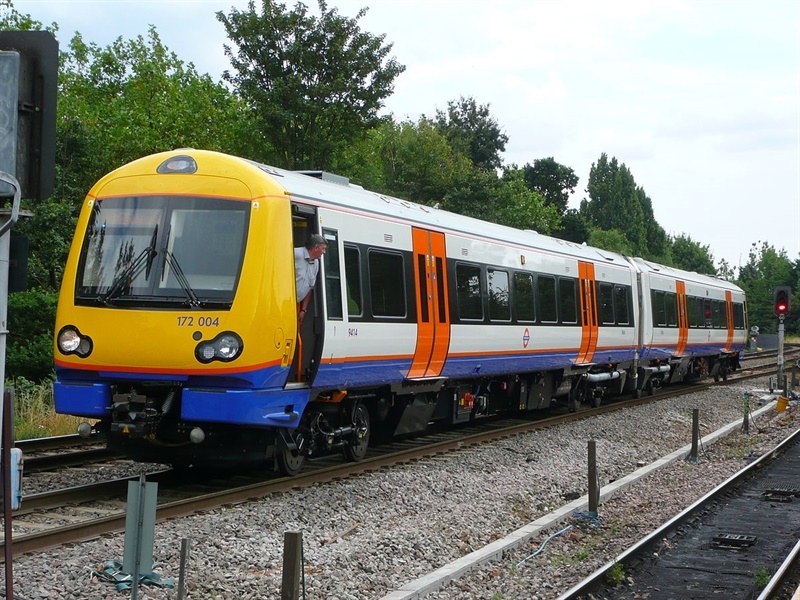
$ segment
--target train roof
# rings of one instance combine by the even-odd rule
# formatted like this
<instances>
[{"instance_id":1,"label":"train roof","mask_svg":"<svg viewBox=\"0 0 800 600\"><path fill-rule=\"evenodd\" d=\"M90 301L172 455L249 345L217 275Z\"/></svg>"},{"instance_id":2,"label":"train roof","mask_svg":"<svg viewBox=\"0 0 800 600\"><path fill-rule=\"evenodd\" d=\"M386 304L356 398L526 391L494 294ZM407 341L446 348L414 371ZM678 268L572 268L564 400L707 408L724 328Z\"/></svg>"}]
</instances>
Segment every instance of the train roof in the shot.
<instances>
[{"instance_id":1,"label":"train roof","mask_svg":"<svg viewBox=\"0 0 800 600\"><path fill-rule=\"evenodd\" d=\"M198 163L198 172L212 173L218 171L230 175L230 171L239 168L267 177L285 190L289 197L298 200L306 200L322 206L337 207L348 211L392 219L427 228L484 240L488 242L498 241L514 246L612 265L627 269L634 268L644 273L658 274L731 290L741 290L732 283L710 276L681 270L638 258L627 257L618 253L541 234L531 230L522 230L465 216L365 189L361 186L352 183L345 177L319 171L289 171L247 159L212 151L185 148L146 157L130 164L142 166L155 161L158 165L167 158L179 155L189 155ZM126 165L116 171L128 169Z\"/></svg>"}]
</instances>

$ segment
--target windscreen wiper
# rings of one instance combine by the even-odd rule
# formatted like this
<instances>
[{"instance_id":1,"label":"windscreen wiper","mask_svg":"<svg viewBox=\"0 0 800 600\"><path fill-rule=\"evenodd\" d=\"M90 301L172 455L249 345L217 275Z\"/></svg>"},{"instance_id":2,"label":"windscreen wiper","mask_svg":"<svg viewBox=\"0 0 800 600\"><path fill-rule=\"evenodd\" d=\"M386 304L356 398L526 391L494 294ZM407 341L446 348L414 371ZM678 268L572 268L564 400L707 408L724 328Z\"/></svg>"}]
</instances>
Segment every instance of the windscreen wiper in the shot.
<instances>
[{"instance_id":1,"label":"windscreen wiper","mask_svg":"<svg viewBox=\"0 0 800 600\"><path fill-rule=\"evenodd\" d=\"M152 262L158 252L155 248L156 242L158 225L155 225L150 244L140 252L134 261L127 263L125 267L115 278L108 290L98 298L102 303L107 304L129 287L142 271L145 270L145 279L149 278Z\"/></svg>"},{"instance_id":2,"label":"windscreen wiper","mask_svg":"<svg viewBox=\"0 0 800 600\"><path fill-rule=\"evenodd\" d=\"M201 305L201 302L192 288L187 278L173 253L163 248L164 261L169 264L174 273L175 278L187 297L189 306L193 307L197 307ZM162 268L162 282L163 280L165 271Z\"/></svg>"}]
</instances>

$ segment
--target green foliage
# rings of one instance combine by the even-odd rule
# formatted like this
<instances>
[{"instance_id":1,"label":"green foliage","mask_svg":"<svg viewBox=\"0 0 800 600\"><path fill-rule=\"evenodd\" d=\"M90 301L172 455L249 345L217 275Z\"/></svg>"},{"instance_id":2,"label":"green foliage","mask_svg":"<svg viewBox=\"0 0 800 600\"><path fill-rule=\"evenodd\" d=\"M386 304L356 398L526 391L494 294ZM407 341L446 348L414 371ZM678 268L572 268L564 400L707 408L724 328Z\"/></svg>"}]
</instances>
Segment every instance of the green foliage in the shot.
<instances>
[{"instance_id":1,"label":"green foliage","mask_svg":"<svg viewBox=\"0 0 800 600\"><path fill-rule=\"evenodd\" d=\"M624 581L625 577L625 573L624 566L620 563L615 563L611 567L606 574L606 580L611 587L615 587Z\"/></svg>"},{"instance_id":2,"label":"green foliage","mask_svg":"<svg viewBox=\"0 0 800 600\"><path fill-rule=\"evenodd\" d=\"M388 56L393 44L384 44L384 36L374 36L361 30L357 22L368 10L362 8L354 18L342 17L335 8L329 10L324 0L318 0L320 17L309 14L307 7L299 1L291 11L274 0L263 0L260 15L251 0L246 11L232 9L228 15L218 11L217 18L224 26L230 39L238 48L238 53L225 45L225 51L235 71L223 74L246 103L250 116L266 139L272 142L274 149L269 158L277 166L293 169L328 169L333 154L350 143L379 122L378 111L393 90L393 81L406 68Z\"/></svg>"},{"instance_id":3,"label":"green foliage","mask_svg":"<svg viewBox=\"0 0 800 600\"><path fill-rule=\"evenodd\" d=\"M8 316L9 332L7 340L6 377L12 381L22 377L31 381L40 381L52 378L53 368L53 330L58 296L55 292L38 289L31 289L27 291L10 294L8 298Z\"/></svg>"},{"instance_id":4,"label":"green foliage","mask_svg":"<svg viewBox=\"0 0 800 600\"><path fill-rule=\"evenodd\" d=\"M588 241L588 245L630 256L634 254L631 243L622 232L616 229L608 230L597 228L591 228Z\"/></svg>"},{"instance_id":5,"label":"green foliage","mask_svg":"<svg viewBox=\"0 0 800 600\"><path fill-rule=\"evenodd\" d=\"M772 578L770 571L764 566L760 566L754 573L753 578L756 589L759 590L764 588L768 585Z\"/></svg>"},{"instance_id":6,"label":"green foliage","mask_svg":"<svg viewBox=\"0 0 800 600\"><path fill-rule=\"evenodd\" d=\"M559 238L580 244L584 243L588 244L591 228L579 210L575 209L567 209L561 218L561 222L558 228L554 231L554 235Z\"/></svg>"},{"instance_id":7,"label":"green foliage","mask_svg":"<svg viewBox=\"0 0 800 600\"><path fill-rule=\"evenodd\" d=\"M547 158L534 160L533 164L527 164L522 167L523 179L529 189L539 192L545 199L547 204L554 206L562 216L567 212L568 201L578 183L579 179L572 168L557 163L552 156Z\"/></svg>"},{"instance_id":8,"label":"green foliage","mask_svg":"<svg viewBox=\"0 0 800 600\"><path fill-rule=\"evenodd\" d=\"M786 285L792 286L793 292L790 314L786 317L785 328L787 333L800 333L800 307L798 307L797 281L799 260L792 264L784 249L778 251L765 241L760 245L753 243L750 250L748 263L740 268L738 284L747 293L749 325L757 325L762 333L776 333L778 318L773 314L774 287Z\"/></svg>"},{"instance_id":9,"label":"green foliage","mask_svg":"<svg viewBox=\"0 0 800 600\"><path fill-rule=\"evenodd\" d=\"M617 229L627 239L633 252L640 255L647 254L646 233L643 209L633 175L624 163L620 165L615 157L609 161L607 155L603 153L597 163L591 167L587 189L590 199L581 202L581 211L590 225L608 231Z\"/></svg>"},{"instance_id":10,"label":"green foliage","mask_svg":"<svg viewBox=\"0 0 800 600\"><path fill-rule=\"evenodd\" d=\"M716 273L713 256L708 245L703 246L698 242L694 241L690 236L682 234L671 239L672 266L685 270L712 275Z\"/></svg>"},{"instance_id":11,"label":"green foliage","mask_svg":"<svg viewBox=\"0 0 800 600\"><path fill-rule=\"evenodd\" d=\"M501 154L505 149L508 138L502 131L496 120L490 116L489 105L479 105L473 97L462 97L457 101L449 101L447 112L437 110L435 121L436 128L443 133L452 147L469 158L476 167L486 170L496 170L502 166Z\"/></svg>"}]
</instances>

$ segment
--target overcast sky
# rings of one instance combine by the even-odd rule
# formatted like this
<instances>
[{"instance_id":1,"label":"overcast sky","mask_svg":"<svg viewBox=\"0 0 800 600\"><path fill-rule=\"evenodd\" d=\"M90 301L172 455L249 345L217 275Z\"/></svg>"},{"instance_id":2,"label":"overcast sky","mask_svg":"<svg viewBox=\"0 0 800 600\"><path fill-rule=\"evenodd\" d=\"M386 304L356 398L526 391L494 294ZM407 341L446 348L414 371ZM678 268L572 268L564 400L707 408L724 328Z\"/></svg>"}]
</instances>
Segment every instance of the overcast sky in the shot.
<instances>
[{"instance_id":1,"label":"overcast sky","mask_svg":"<svg viewBox=\"0 0 800 600\"><path fill-rule=\"evenodd\" d=\"M715 260L726 259L733 267L746 263L752 242L766 241L795 259L800 255L800 3L796 0L595 1L545 0L328 0L328 7L353 18L361 7L370 7L358 24L394 44L393 55L406 67L386 105L398 120L430 115L462 96L471 96L489 109L509 138L504 163L522 165L547 156L573 169L580 179L570 206L577 207L585 192L590 169L603 152L626 164L653 202L656 219L671 235L685 234L710 248ZM246 8L247 2L210 0L93 0L14 0L14 8L48 25L56 21L63 49L77 30L87 40L104 46L118 37L146 36L148 25L154 25L165 44L182 59L216 79L230 66L221 47L228 40L214 13ZM305 0L308 7L317 7L316 0Z\"/></svg>"}]
</instances>

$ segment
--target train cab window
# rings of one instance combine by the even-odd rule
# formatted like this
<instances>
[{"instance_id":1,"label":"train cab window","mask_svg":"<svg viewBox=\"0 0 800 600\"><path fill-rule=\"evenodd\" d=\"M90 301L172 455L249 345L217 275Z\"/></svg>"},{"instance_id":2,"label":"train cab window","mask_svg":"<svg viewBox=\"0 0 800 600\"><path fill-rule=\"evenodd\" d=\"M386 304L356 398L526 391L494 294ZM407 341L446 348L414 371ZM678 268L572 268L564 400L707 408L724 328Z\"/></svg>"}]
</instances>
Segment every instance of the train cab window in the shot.
<instances>
[{"instance_id":1,"label":"train cab window","mask_svg":"<svg viewBox=\"0 0 800 600\"><path fill-rule=\"evenodd\" d=\"M652 290L651 297L652 298L653 322L653 326L666 326L667 322L665 303L665 292L657 290Z\"/></svg>"},{"instance_id":2,"label":"train cab window","mask_svg":"<svg viewBox=\"0 0 800 600\"><path fill-rule=\"evenodd\" d=\"M529 273L524 273L518 272L514 274L514 293L513 295L516 320L520 322L531 322L535 321L534 297L533 286L533 276Z\"/></svg>"},{"instance_id":3,"label":"train cab window","mask_svg":"<svg viewBox=\"0 0 800 600\"><path fill-rule=\"evenodd\" d=\"M677 315L676 294L674 293L668 292L664 294L664 301L667 326L673 327L677 326Z\"/></svg>"},{"instance_id":4,"label":"train cab window","mask_svg":"<svg viewBox=\"0 0 800 600\"><path fill-rule=\"evenodd\" d=\"M627 325L631 324L630 311L631 296L630 291L630 287L621 285L614 285L614 303L616 323L620 325Z\"/></svg>"},{"instance_id":5,"label":"train cab window","mask_svg":"<svg viewBox=\"0 0 800 600\"><path fill-rule=\"evenodd\" d=\"M489 301L489 319L492 321L510 321L511 315L509 296L509 281L508 272L489 268L487 274Z\"/></svg>"},{"instance_id":6,"label":"train cab window","mask_svg":"<svg viewBox=\"0 0 800 600\"><path fill-rule=\"evenodd\" d=\"M327 315L329 319L339 320L343 318L341 284L341 276L339 258L338 235L336 231L332 230L323 229L323 235L327 243L327 247L326 252L323 258L325 283L326 301Z\"/></svg>"},{"instance_id":7,"label":"train cab window","mask_svg":"<svg viewBox=\"0 0 800 600\"><path fill-rule=\"evenodd\" d=\"M615 324L614 295L614 285L607 283L597 283L600 324L611 325Z\"/></svg>"},{"instance_id":8,"label":"train cab window","mask_svg":"<svg viewBox=\"0 0 800 600\"><path fill-rule=\"evenodd\" d=\"M457 305L459 318L463 320L483 320L483 311L480 267L476 265L457 263L456 269Z\"/></svg>"},{"instance_id":9,"label":"train cab window","mask_svg":"<svg viewBox=\"0 0 800 600\"><path fill-rule=\"evenodd\" d=\"M368 253L368 261L370 288L370 295L373 316L388 317L406 317L406 307L405 273L403 256L399 253L370 249Z\"/></svg>"},{"instance_id":10,"label":"train cab window","mask_svg":"<svg viewBox=\"0 0 800 600\"><path fill-rule=\"evenodd\" d=\"M562 323L577 323L577 305L576 282L574 279L564 278L559 278L559 305L561 320Z\"/></svg>"},{"instance_id":11,"label":"train cab window","mask_svg":"<svg viewBox=\"0 0 800 600\"><path fill-rule=\"evenodd\" d=\"M345 287L347 295L347 312L350 317L357 317L363 315L363 303L361 279L361 267L360 252L357 247L344 244L345 271Z\"/></svg>"},{"instance_id":12,"label":"train cab window","mask_svg":"<svg viewBox=\"0 0 800 600\"><path fill-rule=\"evenodd\" d=\"M537 297L541 322L546 323L554 323L558 322L558 314L556 296L556 282L555 277L540 275L537 278Z\"/></svg>"}]
</instances>

